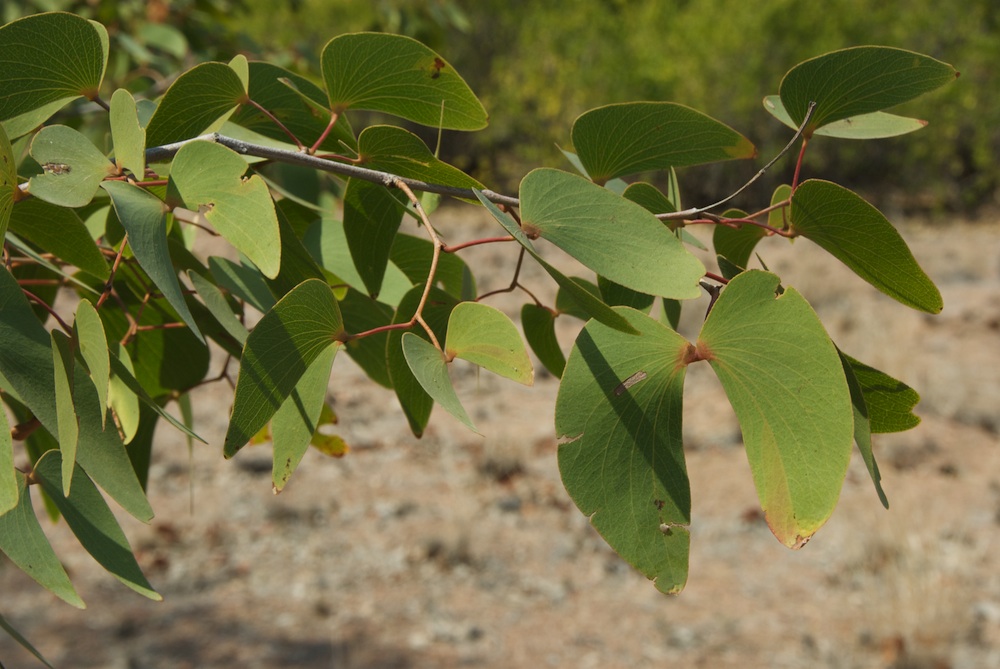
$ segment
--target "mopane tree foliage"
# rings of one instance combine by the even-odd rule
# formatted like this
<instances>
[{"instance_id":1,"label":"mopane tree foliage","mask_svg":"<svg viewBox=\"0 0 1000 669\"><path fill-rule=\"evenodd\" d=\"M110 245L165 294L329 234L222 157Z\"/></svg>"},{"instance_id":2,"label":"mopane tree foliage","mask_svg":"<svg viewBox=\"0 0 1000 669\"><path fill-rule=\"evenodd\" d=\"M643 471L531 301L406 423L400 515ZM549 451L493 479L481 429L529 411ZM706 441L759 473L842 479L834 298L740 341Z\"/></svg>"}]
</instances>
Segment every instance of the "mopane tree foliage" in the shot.
<instances>
[{"instance_id":1,"label":"mopane tree foliage","mask_svg":"<svg viewBox=\"0 0 1000 669\"><path fill-rule=\"evenodd\" d=\"M934 314L942 309L941 296L889 221L862 197L828 180L799 178L803 155L820 137L863 141L913 132L926 123L884 111L950 82L958 72L933 58L893 47L855 47L822 55L791 68L763 108L790 129L788 182L753 211L721 210L728 197L710 206L683 208L674 168L756 157L756 149L742 133L673 101L606 105L580 115L571 129L570 171L543 167L524 175L517 196L497 194L439 158L417 135L394 125L352 126L352 112L367 109L441 130L475 131L487 125L488 113L447 58L406 37L371 33L340 35L324 46L319 83L267 62L205 62L181 73L158 99L140 99L103 81L110 48L105 27L72 14L49 12L0 27L0 233L4 239L0 295L0 550L45 588L74 606L84 606L37 520L31 498L41 496L52 519L63 517L86 551L129 588L157 600L104 496L143 522L154 515L145 495L154 427L164 421L196 440L187 392L207 382L234 386L232 414L220 455L230 458L255 439L274 443L273 490L283 489L308 447L343 456L347 445L317 428L336 419L325 400L335 354L349 354L374 382L393 390L414 434L420 437L436 404L476 430L449 378L449 364L458 357L523 385L533 383L530 350L561 382L556 409L559 467L568 493L612 547L665 593L679 592L687 581L691 507L682 436L684 377L689 364L706 363L715 371L738 418L761 507L777 540L793 549L803 546L833 513L855 443L885 506L871 435L913 428L916 392L836 347L805 298L755 258L755 245L767 236L810 238L880 291L911 308ZM509 288L525 295L519 327L479 291L462 249L484 243L520 245ZM496 236L452 245L431 219L441 195L487 210L498 223ZM518 278L522 262L538 263L559 287L555 304L542 304ZM713 301L695 342L675 331L683 303L706 292ZM225 238L240 260L196 256L192 246L204 230ZM701 244L686 227L712 225L717 267L706 268L688 249ZM579 276L567 276L546 261L541 238L579 260ZM568 356L555 337L558 318L580 318L583 326ZM668 175L666 192L634 177L659 171ZM209 367L209 345L229 354L222 371ZM420 223L420 236L399 232L405 216Z\"/></svg>"}]
</instances>

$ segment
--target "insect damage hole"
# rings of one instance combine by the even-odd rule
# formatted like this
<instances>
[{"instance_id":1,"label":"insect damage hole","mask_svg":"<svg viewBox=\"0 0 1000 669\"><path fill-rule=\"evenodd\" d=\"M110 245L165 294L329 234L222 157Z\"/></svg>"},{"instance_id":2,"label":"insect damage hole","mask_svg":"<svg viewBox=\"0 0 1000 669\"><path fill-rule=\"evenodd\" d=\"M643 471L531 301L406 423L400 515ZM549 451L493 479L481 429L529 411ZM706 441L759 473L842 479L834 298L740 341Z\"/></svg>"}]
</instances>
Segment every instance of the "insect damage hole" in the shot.
<instances>
[{"instance_id":1,"label":"insect damage hole","mask_svg":"<svg viewBox=\"0 0 1000 669\"><path fill-rule=\"evenodd\" d=\"M627 378L618 385L613 391L615 396L620 396L628 389L643 380L647 378L647 373L644 371L638 371Z\"/></svg>"}]
</instances>

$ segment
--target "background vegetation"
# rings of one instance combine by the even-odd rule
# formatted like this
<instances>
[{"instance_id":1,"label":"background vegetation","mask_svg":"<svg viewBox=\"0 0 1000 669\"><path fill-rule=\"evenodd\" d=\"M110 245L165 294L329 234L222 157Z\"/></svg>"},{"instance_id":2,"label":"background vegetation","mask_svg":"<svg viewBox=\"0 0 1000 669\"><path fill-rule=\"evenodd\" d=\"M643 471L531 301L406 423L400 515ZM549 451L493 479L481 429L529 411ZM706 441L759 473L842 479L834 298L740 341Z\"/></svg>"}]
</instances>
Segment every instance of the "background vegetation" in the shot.
<instances>
[{"instance_id":1,"label":"background vegetation","mask_svg":"<svg viewBox=\"0 0 1000 669\"><path fill-rule=\"evenodd\" d=\"M878 191L882 209L970 209L997 203L998 173L994 157L1000 148L1000 91L992 75L1000 56L1000 7L992 0L973 0L960 4L915 0L904 7L882 0L830 0L822 4L775 0L748 4L740 0L560 0L520 3L515 11L499 0L378 0L362 3L351 0L297 0L277 6L267 0L29 0L4 3L4 22L24 13L62 8L103 21L133 61L112 65L111 74L139 76L129 87L163 86L162 75L176 70L175 63L229 58L236 52L262 56L315 79L322 45L335 34L366 29L408 34L439 50L462 72L492 114L489 128L476 134L448 133L442 143L442 158L470 171L485 184L512 191L525 171L541 164L566 167L556 145L569 147L571 121L584 110L608 103L638 100L671 100L702 110L745 133L767 157L787 141L790 132L765 113L760 104L790 64L823 52L859 44L882 44L920 51L955 65L962 75L958 83L919 100L920 117L933 119L920 142L889 139L876 142L829 141L806 162L812 168L837 171L843 183L867 196ZM759 164L686 169L681 183L691 199L700 201L743 182ZM748 195L759 201L785 176L778 170ZM145 43L128 39L127 34L146 36Z\"/></svg>"}]
</instances>

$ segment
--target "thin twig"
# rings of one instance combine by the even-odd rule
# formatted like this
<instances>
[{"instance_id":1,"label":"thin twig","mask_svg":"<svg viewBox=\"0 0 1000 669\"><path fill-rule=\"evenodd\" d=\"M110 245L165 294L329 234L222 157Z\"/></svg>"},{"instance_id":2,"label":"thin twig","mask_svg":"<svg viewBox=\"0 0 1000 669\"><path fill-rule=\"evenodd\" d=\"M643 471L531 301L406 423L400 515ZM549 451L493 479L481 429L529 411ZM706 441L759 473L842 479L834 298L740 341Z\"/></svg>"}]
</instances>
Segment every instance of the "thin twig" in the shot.
<instances>
[{"instance_id":1,"label":"thin twig","mask_svg":"<svg viewBox=\"0 0 1000 669\"><path fill-rule=\"evenodd\" d=\"M761 177L781 158L788 152L803 134L813 114L816 103L811 101L805 116L801 124L792 138L780 152L754 175L750 180L730 195L710 205L704 207L688 209L681 212L672 212L656 215L659 220L674 220L690 218L692 216L702 214L727 202L740 194ZM796 167L796 177L799 171Z\"/></svg>"},{"instance_id":2,"label":"thin twig","mask_svg":"<svg viewBox=\"0 0 1000 669\"><path fill-rule=\"evenodd\" d=\"M73 332L72 327L67 324L54 310L54 309L41 298L29 291L22 288L22 291L26 297L40 306L52 316L59 324L62 329L72 337Z\"/></svg>"},{"instance_id":3,"label":"thin twig","mask_svg":"<svg viewBox=\"0 0 1000 669\"><path fill-rule=\"evenodd\" d=\"M436 348L443 351L442 347L433 331L423 318L422 313L428 299L434 280L443 244L430 222L418 198L406 183L398 178L393 185L403 191L414 206L433 244L433 253L424 290L411 321L420 324L430 337L431 341Z\"/></svg>"},{"instance_id":4,"label":"thin twig","mask_svg":"<svg viewBox=\"0 0 1000 669\"><path fill-rule=\"evenodd\" d=\"M126 232L122 239L121 243L113 264L110 274L103 291L94 308L100 308L107 299L113 289L113 285L116 273L120 265L128 239L128 233Z\"/></svg>"},{"instance_id":5,"label":"thin twig","mask_svg":"<svg viewBox=\"0 0 1000 669\"><path fill-rule=\"evenodd\" d=\"M250 104L269 119L290 138L300 151L305 151L306 149L299 139L289 130L285 124L280 121L277 117L264 107L252 99L248 99L249 104Z\"/></svg>"}]
</instances>

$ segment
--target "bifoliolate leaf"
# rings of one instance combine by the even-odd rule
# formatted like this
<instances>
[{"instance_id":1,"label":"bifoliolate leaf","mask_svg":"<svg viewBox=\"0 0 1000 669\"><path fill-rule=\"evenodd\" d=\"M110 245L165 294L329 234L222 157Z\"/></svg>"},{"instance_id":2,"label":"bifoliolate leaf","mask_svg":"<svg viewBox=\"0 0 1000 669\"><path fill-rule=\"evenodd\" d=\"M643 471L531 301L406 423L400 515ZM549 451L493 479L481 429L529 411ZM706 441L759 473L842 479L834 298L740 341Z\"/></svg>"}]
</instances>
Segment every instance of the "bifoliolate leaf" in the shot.
<instances>
[{"instance_id":1,"label":"bifoliolate leaf","mask_svg":"<svg viewBox=\"0 0 1000 669\"><path fill-rule=\"evenodd\" d=\"M950 65L918 53L901 49L881 46L860 46L834 51L805 61L791 69L782 80L779 91L781 101L796 128L802 123L811 101L817 103L806 131L807 137L816 129L840 120L880 111L906 102L946 84L958 76L958 72Z\"/></svg>"},{"instance_id":2,"label":"bifoliolate leaf","mask_svg":"<svg viewBox=\"0 0 1000 669\"><path fill-rule=\"evenodd\" d=\"M135 101L131 94L125 89L117 89L111 98L109 118L110 122L116 162L120 167L129 171L138 179L143 179L145 172L145 129L140 125Z\"/></svg>"},{"instance_id":3,"label":"bifoliolate leaf","mask_svg":"<svg viewBox=\"0 0 1000 669\"><path fill-rule=\"evenodd\" d=\"M165 217L166 206L159 198L143 189L123 181L107 181L101 185L111 198L117 216L122 226L128 234L128 243L139 264L195 336L200 340L204 339L186 303L169 253Z\"/></svg>"},{"instance_id":4,"label":"bifoliolate leaf","mask_svg":"<svg viewBox=\"0 0 1000 669\"><path fill-rule=\"evenodd\" d=\"M455 307L450 316L445 351L447 357L464 359L499 375L526 385L532 385L534 375L531 363L516 327L509 317L493 307L475 302L462 302Z\"/></svg>"},{"instance_id":5,"label":"bifoliolate leaf","mask_svg":"<svg viewBox=\"0 0 1000 669\"><path fill-rule=\"evenodd\" d=\"M348 109L361 109L386 112L426 126L458 130L477 130L486 126L488 116L482 105L462 78L449 63L436 53L416 40L405 36L376 33L355 33L337 36L324 47L321 58L322 72L332 110L339 112Z\"/></svg>"},{"instance_id":6,"label":"bifoliolate leaf","mask_svg":"<svg viewBox=\"0 0 1000 669\"><path fill-rule=\"evenodd\" d=\"M491 214L539 264L553 279L560 288L560 293L567 295L572 302L589 317L621 331L631 333L635 332L627 320L601 301L598 290L591 292L582 287L573 279L564 275L542 259L525 233L508 215L501 211L496 205L485 198L480 191L475 190L477 197Z\"/></svg>"},{"instance_id":7,"label":"bifoliolate leaf","mask_svg":"<svg viewBox=\"0 0 1000 669\"><path fill-rule=\"evenodd\" d=\"M893 137L909 133L926 127L927 121L881 112L874 112L835 121L817 129L814 135L845 139L866 140ZM764 98L764 107L769 113L788 127L797 130L798 126L792 121L779 96L773 95Z\"/></svg>"},{"instance_id":8,"label":"bifoliolate leaf","mask_svg":"<svg viewBox=\"0 0 1000 669\"><path fill-rule=\"evenodd\" d=\"M275 494L282 490L297 467L318 428L321 412L324 406L333 362L339 346L332 346L323 350L309 366L289 396L274 415L271 424L273 451L272 482Z\"/></svg>"},{"instance_id":9,"label":"bifoliolate leaf","mask_svg":"<svg viewBox=\"0 0 1000 669\"><path fill-rule=\"evenodd\" d=\"M823 248L880 291L906 305L928 313L939 313L944 305L938 289L917 263L906 243L885 216L861 197L849 190L831 182L813 179L800 184L792 197L791 214L792 231L811 240Z\"/></svg>"},{"instance_id":10,"label":"bifoliolate leaf","mask_svg":"<svg viewBox=\"0 0 1000 669\"><path fill-rule=\"evenodd\" d=\"M45 588L68 603L80 609L86 608L84 603L73 587L63 567L42 530L32 505L28 487L23 475L18 474L16 479L18 500L15 508L0 516L0 550L18 567Z\"/></svg>"},{"instance_id":11,"label":"bifoliolate leaf","mask_svg":"<svg viewBox=\"0 0 1000 669\"><path fill-rule=\"evenodd\" d=\"M619 196L579 176L553 169L541 168L526 174L520 185L522 228L529 236L536 234L558 246L598 274L624 286L643 293L681 299L695 298L699 295L698 282L706 271L700 261L688 252L674 234L642 206Z\"/></svg>"},{"instance_id":12,"label":"bifoliolate leaf","mask_svg":"<svg viewBox=\"0 0 1000 669\"><path fill-rule=\"evenodd\" d=\"M665 169L756 156L756 150L752 143L733 129L691 108L671 102L633 102L609 105L586 112L575 120L572 131L572 140L580 161L593 181L602 185L610 179L644 171Z\"/></svg>"},{"instance_id":13,"label":"bifoliolate leaf","mask_svg":"<svg viewBox=\"0 0 1000 669\"><path fill-rule=\"evenodd\" d=\"M447 363L441 352L430 342L408 331L402 335L401 344L404 357L414 377L426 393L438 404L473 431L478 432L458 398L448 374Z\"/></svg>"},{"instance_id":14,"label":"bifoliolate leaf","mask_svg":"<svg viewBox=\"0 0 1000 669\"><path fill-rule=\"evenodd\" d=\"M34 472L45 491L59 508L67 523L84 548L98 563L129 588L154 601L159 601L163 599L149 584L132 554L132 550L125 535L107 504L90 478L78 466L72 469L72 494L64 494L64 488L70 488L61 481L62 459L59 451L50 451L36 463Z\"/></svg>"},{"instance_id":15,"label":"bifoliolate leaf","mask_svg":"<svg viewBox=\"0 0 1000 669\"><path fill-rule=\"evenodd\" d=\"M279 273L281 254L280 231L273 201L266 183L256 174L244 180L247 164L239 154L225 147L209 142L195 142L183 146L176 155L171 167L170 184L190 210L197 211L203 206L208 208L205 217L230 243L256 265L265 276L273 279Z\"/></svg>"},{"instance_id":16,"label":"bifoliolate leaf","mask_svg":"<svg viewBox=\"0 0 1000 669\"><path fill-rule=\"evenodd\" d=\"M93 144L90 140L74 129L61 125L44 127L32 140L30 152L33 159L42 167L43 173L30 179L28 188L31 194L50 203L65 207L82 207L91 201L103 179L116 173L116 167Z\"/></svg>"},{"instance_id":17,"label":"bifoliolate leaf","mask_svg":"<svg viewBox=\"0 0 1000 669\"><path fill-rule=\"evenodd\" d=\"M270 421L310 366L327 347L331 346L343 331L342 318L332 290L324 281L314 279L304 282L287 294L268 311L246 339L236 387L232 413L224 444L224 457L231 458Z\"/></svg>"},{"instance_id":18,"label":"bifoliolate leaf","mask_svg":"<svg viewBox=\"0 0 1000 669\"><path fill-rule=\"evenodd\" d=\"M837 351L812 308L794 288L786 288L782 295L776 296L780 278L768 272L753 270L740 273L723 289L703 327L697 344L697 354L711 363L739 420L753 478L769 527L783 545L799 548L826 522L836 505L849 461L853 435L853 414L849 390Z\"/></svg>"},{"instance_id":19,"label":"bifoliolate leaf","mask_svg":"<svg viewBox=\"0 0 1000 669\"><path fill-rule=\"evenodd\" d=\"M558 461L563 483L576 504L613 548L664 592L675 593L683 588L688 575L691 499L682 445L682 395L686 366L683 359L690 345L680 335L642 313L624 306L616 308L642 336L626 335L592 320L579 335L564 370L556 405L556 428L558 436L570 439L559 446Z\"/></svg>"},{"instance_id":20,"label":"bifoliolate leaf","mask_svg":"<svg viewBox=\"0 0 1000 669\"><path fill-rule=\"evenodd\" d=\"M23 129L20 134L41 123L63 105L80 96L96 97L104 73L108 52L108 38L106 30L98 24L68 13L45 13L19 19L0 28L0 60L4 70L18 76L4 76L0 82L0 120L5 121L45 108L46 113L17 124Z\"/></svg>"},{"instance_id":21,"label":"bifoliolate leaf","mask_svg":"<svg viewBox=\"0 0 1000 669\"><path fill-rule=\"evenodd\" d=\"M237 73L225 63L209 62L195 66L176 79L167 90L146 126L146 146L154 147L198 136L215 123L232 112L247 96L243 83Z\"/></svg>"}]
</instances>

